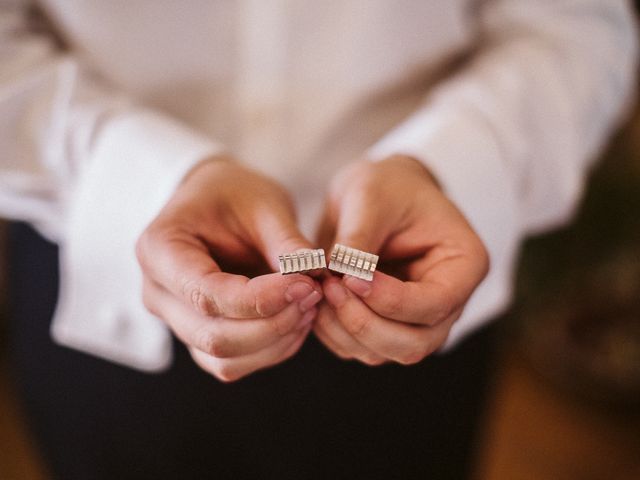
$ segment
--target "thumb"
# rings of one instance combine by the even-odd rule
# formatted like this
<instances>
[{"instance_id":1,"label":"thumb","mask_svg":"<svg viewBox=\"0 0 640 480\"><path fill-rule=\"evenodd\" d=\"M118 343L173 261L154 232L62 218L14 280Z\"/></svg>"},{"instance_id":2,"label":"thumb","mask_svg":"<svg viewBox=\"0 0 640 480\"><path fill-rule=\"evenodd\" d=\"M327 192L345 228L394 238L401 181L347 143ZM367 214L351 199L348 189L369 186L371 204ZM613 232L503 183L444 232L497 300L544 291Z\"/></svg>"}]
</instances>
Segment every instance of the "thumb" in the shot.
<instances>
[{"instance_id":1,"label":"thumb","mask_svg":"<svg viewBox=\"0 0 640 480\"><path fill-rule=\"evenodd\" d=\"M314 247L309 240L302 234L297 225L295 217L292 212L287 209L279 209L279 208L262 215L256 220L255 227L256 242L260 252L274 271L279 271L278 255L289 253L302 249L310 249Z\"/></svg>"},{"instance_id":2,"label":"thumb","mask_svg":"<svg viewBox=\"0 0 640 480\"><path fill-rule=\"evenodd\" d=\"M365 200L365 196L355 195L347 195L341 202L338 215L335 238L335 243L378 255L390 230L391 220L386 213L383 205L379 205L375 202L371 203Z\"/></svg>"}]
</instances>

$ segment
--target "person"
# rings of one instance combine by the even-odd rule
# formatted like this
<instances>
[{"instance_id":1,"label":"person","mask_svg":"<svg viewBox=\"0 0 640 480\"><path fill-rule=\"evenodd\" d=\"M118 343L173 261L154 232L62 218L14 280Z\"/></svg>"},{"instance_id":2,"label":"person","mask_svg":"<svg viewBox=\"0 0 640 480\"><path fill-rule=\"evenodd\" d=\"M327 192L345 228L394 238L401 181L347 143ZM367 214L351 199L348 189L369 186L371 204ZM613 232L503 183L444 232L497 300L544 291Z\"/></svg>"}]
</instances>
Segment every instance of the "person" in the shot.
<instances>
[{"instance_id":1,"label":"person","mask_svg":"<svg viewBox=\"0 0 640 480\"><path fill-rule=\"evenodd\" d=\"M466 474L489 366L488 322L508 306L519 243L527 235L565 223L578 204L589 167L630 100L637 50L631 5L621 0L398 2L372 1L104 2L44 0L35 8L27 2L4 0L2 9L0 214L27 223L60 248L60 291L56 286L56 251L23 225L14 226L12 245L13 323L11 347L24 401L35 433L53 474L60 478L326 478L348 476L374 478L462 478ZM278 254L337 243L381 255L381 266L371 283L351 277L279 275ZM47 332L52 314L51 336L56 343L114 363L107 363L52 344Z\"/></svg>"}]
</instances>

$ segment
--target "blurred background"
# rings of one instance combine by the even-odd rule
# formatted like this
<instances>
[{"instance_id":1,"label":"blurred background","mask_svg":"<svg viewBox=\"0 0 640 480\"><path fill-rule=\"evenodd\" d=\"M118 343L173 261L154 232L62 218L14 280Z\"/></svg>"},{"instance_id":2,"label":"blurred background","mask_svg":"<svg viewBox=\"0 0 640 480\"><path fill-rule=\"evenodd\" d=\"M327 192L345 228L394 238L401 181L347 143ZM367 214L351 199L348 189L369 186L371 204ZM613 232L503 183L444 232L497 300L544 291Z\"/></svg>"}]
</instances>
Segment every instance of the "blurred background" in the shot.
<instances>
[{"instance_id":1,"label":"blurred background","mask_svg":"<svg viewBox=\"0 0 640 480\"><path fill-rule=\"evenodd\" d=\"M494 382L489 386L491 400L484 414L483 429L477 440L475 474L477 480L504 480L589 479L640 480L640 109L637 104L630 119L612 139L591 177L587 192L578 215L569 227L530 240L525 244L519 268L516 299L510 312L498 320L501 333L501 344L495 364ZM6 372L6 278L4 274L5 256L0 253L0 480L24 479L33 480L48 479L47 474L33 446ZM3 228L0 223L0 252L4 253Z\"/></svg>"}]
</instances>

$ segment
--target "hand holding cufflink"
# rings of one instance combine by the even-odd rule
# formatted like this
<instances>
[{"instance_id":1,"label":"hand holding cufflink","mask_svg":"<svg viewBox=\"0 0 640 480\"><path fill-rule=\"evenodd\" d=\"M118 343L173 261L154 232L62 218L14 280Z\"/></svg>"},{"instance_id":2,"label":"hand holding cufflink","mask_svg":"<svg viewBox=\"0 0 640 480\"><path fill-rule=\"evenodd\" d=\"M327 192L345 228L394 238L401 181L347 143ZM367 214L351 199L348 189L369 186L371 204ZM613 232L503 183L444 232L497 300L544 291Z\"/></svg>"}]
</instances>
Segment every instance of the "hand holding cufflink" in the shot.
<instances>
[{"instance_id":1,"label":"hand holding cufflink","mask_svg":"<svg viewBox=\"0 0 640 480\"><path fill-rule=\"evenodd\" d=\"M314 328L315 335L340 358L358 360L371 366L388 362L412 364L420 361L443 345L453 324L459 316L472 293L487 273L489 262L486 249L464 217L448 199L424 167L417 161L408 157L398 156L377 163L363 162L351 165L342 171L333 182L326 202L324 218L319 233L319 242L323 245L338 244L362 251L380 255L380 262L396 265L396 277L377 271L371 275L372 282L347 273L342 279L332 275L324 279L322 284L325 300L321 305Z\"/></svg>"},{"instance_id":2,"label":"hand holding cufflink","mask_svg":"<svg viewBox=\"0 0 640 480\"><path fill-rule=\"evenodd\" d=\"M136 251L143 273L143 301L148 310L164 322L187 347L196 363L203 369L223 381L232 381L287 360L298 351L310 331L317 312L316 304L322 299L321 288L317 281L305 275L296 274L284 276L277 273L245 276L240 271L272 272L278 267L274 262L277 252L312 246L298 230L290 199L283 188L271 180L232 161L217 157L203 162L194 168L177 188L171 199L139 239ZM272 260L270 265L265 264L265 259Z\"/></svg>"},{"instance_id":3,"label":"hand holding cufflink","mask_svg":"<svg viewBox=\"0 0 640 480\"><path fill-rule=\"evenodd\" d=\"M297 228L290 199L282 187L271 180L223 157L214 157L193 168L163 209L140 237L136 250L143 275L143 301L148 310L159 318L185 343L196 362L206 371L224 381L231 381L289 359L298 351L312 327L317 337L338 356L374 365L386 362L414 363L441 346L473 290L486 274L488 263L486 251L475 233L419 163L407 157L395 157L380 163L356 163L339 173L332 185L317 243L332 246L328 268L345 276L311 277L326 265L325 251L309 250L310 245ZM244 266L270 271L279 267L285 275L271 273L254 277L238 274ZM378 262L403 264L397 277L376 270ZM296 252L278 258L277 252Z\"/></svg>"}]
</instances>

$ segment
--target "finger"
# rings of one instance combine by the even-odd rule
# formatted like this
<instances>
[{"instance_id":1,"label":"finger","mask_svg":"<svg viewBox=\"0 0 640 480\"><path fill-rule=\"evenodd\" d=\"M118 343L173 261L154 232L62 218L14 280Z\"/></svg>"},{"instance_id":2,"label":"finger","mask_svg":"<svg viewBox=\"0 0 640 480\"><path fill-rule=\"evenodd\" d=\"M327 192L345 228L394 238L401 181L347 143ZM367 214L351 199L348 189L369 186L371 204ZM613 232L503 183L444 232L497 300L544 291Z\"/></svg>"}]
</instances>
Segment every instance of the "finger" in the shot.
<instances>
[{"instance_id":1,"label":"finger","mask_svg":"<svg viewBox=\"0 0 640 480\"><path fill-rule=\"evenodd\" d=\"M349 333L362 345L379 355L402 364L413 364L425 358L442 345L446 339L451 324L444 322L437 327L430 327L411 325L383 318L374 312L360 299L344 287L338 279L333 278L326 281L323 286L325 297L335 311L338 319L345 329Z\"/></svg>"},{"instance_id":2,"label":"finger","mask_svg":"<svg viewBox=\"0 0 640 480\"><path fill-rule=\"evenodd\" d=\"M314 329L314 334L318 339L327 349L333 353L342 360L352 360L354 357L350 353L343 349L340 345L335 342L329 336L316 326Z\"/></svg>"},{"instance_id":3,"label":"finger","mask_svg":"<svg viewBox=\"0 0 640 480\"><path fill-rule=\"evenodd\" d=\"M381 365L386 360L360 344L348 333L337 319L334 311L329 306L325 304L319 310L317 318L314 327L314 333L326 346L338 356L343 359L350 359L354 358L368 365L374 366Z\"/></svg>"},{"instance_id":4,"label":"finger","mask_svg":"<svg viewBox=\"0 0 640 480\"><path fill-rule=\"evenodd\" d=\"M191 356L201 368L210 373L223 382L230 382L235 381L258 370L267 368L280 363L293 356L300 349L312 326L309 325L288 334L273 345L252 354L240 357L222 359L210 356L196 349L190 349Z\"/></svg>"},{"instance_id":5,"label":"finger","mask_svg":"<svg viewBox=\"0 0 640 480\"><path fill-rule=\"evenodd\" d=\"M388 214L383 205L378 205L376 199L372 198L366 191L356 191L344 195L339 206L336 230L335 242L344 245L371 253L378 253L390 230L393 219Z\"/></svg>"},{"instance_id":6,"label":"finger","mask_svg":"<svg viewBox=\"0 0 640 480\"><path fill-rule=\"evenodd\" d=\"M319 247L324 249L327 253L331 251L332 243L335 239L336 231L336 216L329 204L326 204L316 231L316 242Z\"/></svg>"},{"instance_id":7,"label":"finger","mask_svg":"<svg viewBox=\"0 0 640 480\"><path fill-rule=\"evenodd\" d=\"M279 270L278 256L284 254L303 249L310 249L314 247L299 230L293 211L288 204L280 202L267 209L260 209L248 227L255 239L258 248L271 268L275 271Z\"/></svg>"},{"instance_id":8,"label":"finger","mask_svg":"<svg viewBox=\"0 0 640 480\"><path fill-rule=\"evenodd\" d=\"M350 276L344 276L343 283L349 290L357 295L375 312L384 317L399 321L417 324L435 325L445 320L456 311L462 309L475 289L484 277L486 271L484 260L467 255L454 255L446 258L428 269L418 281L403 281L378 271L374 273L374 280L369 282Z\"/></svg>"},{"instance_id":9,"label":"finger","mask_svg":"<svg viewBox=\"0 0 640 480\"><path fill-rule=\"evenodd\" d=\"M315 291L319 293L321 289L312 279L305 275L295 274L284 276L280 274L263 275L252 279L242 276L221 272L204 244L186 232L159 232L151 229L141 239L137 250L140 261L146 274L200 314L233 318L247 318L270 317L282 310L289 304L305 300Z\"/></svg>"},{"instance_id":10,"label":"finger","mask_svg":"<svg viewBox=\"0 0 640 480\"><path fill-rule=\"evenodd\" d=\"M212 356L222 358L246 355L270 346L295 329L308 325L316 315L316 309L311 305L305 313L301 312L297 305L291 305L272 317L255 319L242 319L214 318L194 312L167 292L156 286L145 285L145 303L154 314L162 319L182 342Z\"/></svg>"}]
</instances>

